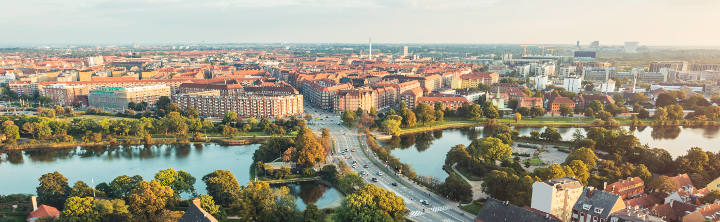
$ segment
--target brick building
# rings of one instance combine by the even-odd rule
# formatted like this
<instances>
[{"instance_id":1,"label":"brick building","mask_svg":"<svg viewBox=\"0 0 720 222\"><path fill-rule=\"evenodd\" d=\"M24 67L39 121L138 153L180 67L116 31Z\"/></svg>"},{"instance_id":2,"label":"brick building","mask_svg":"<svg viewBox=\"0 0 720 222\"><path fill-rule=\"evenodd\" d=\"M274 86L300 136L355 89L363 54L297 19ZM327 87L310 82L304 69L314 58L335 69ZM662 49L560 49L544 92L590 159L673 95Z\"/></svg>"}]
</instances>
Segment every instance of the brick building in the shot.
<instances>
[{"instance_id":1,"label":"brick building","mask_svg":"<svg viewBox=\"0 0 720 222\"><path fill-rule=\"evenodd\" d=\"M53 105L67 106L71 106L75 102L79 102L81 101L80 97L89 94L90 90L89 86L79 85L54 84L52 85L44 86L42 92L41 90L39 95L49 97L53 101Z\"/></svg>"},{"instance_id":2,"label":"brick building","mask_svg":"<svg viewBox=\"0 0 720 222\"><path fill-rule=\"evenodd\" d=\"M129 88L115 87L97 87L89 92L88 97L88 102L91 107L99 108L105 111L117 112L121 112L128 108L128 103L132 102L136 103L145 102L150 105L154 105L160 97L165 96L169 97L171 94L171 90L169 86L163 85L147 85L149 86L127 87Z\"/></svg>"}]
</instances>

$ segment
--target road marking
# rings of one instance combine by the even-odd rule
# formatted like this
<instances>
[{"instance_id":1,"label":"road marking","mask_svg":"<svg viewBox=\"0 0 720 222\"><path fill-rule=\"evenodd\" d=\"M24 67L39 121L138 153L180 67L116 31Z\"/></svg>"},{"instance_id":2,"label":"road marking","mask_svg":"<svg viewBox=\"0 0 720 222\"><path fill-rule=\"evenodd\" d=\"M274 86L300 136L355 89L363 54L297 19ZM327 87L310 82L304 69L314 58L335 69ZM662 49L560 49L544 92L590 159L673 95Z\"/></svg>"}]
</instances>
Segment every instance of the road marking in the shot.
<instances>
[{"instance_id":1,"label":"road marking","mask_svg":"<svg viewBox=\"0 0 720 222\"><path fill-rule=\"evenodd\" d=\"M419 211L412 211L406 216L410 218L418 216L425 214L425 212Z\"/></svg>"}]
</instances>

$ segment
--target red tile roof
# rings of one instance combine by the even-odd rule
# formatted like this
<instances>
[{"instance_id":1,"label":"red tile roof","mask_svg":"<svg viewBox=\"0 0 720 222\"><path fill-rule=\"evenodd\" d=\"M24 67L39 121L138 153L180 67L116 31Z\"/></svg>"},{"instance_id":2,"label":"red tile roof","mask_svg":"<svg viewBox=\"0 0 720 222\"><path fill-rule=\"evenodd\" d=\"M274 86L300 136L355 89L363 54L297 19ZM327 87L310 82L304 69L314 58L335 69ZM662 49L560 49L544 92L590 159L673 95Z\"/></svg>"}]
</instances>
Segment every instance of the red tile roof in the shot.
<instances>
[{"instance_id":1,"label":"red tile roof","mask_svg":"<svg viewBox=\"0 0 720 222\"><path fill-rule=\"evenodd\" d=\"M54 207L46 205L43 204L38 207L38 209L30 213L27 218L29 219L32 218L53 217L57 217L60 213L59 210Z\"/></svg>"}]
</instances>

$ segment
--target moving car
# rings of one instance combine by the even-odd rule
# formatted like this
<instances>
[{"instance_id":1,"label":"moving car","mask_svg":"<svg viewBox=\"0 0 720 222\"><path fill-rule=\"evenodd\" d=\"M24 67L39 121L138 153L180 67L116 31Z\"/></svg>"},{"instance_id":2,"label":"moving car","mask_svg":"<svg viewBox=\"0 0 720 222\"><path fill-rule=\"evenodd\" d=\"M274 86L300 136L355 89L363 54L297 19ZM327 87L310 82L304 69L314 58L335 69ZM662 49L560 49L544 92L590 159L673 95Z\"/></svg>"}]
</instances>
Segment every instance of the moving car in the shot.
<instances>
[{"instance_id":1,"label":"moving car","mask_svg":"<svg viewBox=\"0 0 720 222\"><path fill-rule=\"evenodd\" d=\"M363 168L369 168L369 166L368 165L364 165Z\"/></svg>"},{"instance_id":2,"label":"moving car","mask_svg":"<svg viewBox=\"0 0 720 222\"><path fill-rule=\"evenodd\" d=\"M395 182L391 183L392 186L397 186L399 185Z\"/></svg>"},{"instance_id":3,"label":"moving car","mask_svg":"<svg viewBox=\"0 0 720 222\"><path fill-rule=\"evenodd\" d=\"M383 174L384 173L380 172L375 173L379 176L383 176Z\"/></svg>"},{"instance_id":4,"label":"moving car","mask_svg":"<svg viewBox=\"0 0 720 222\"><path fill-rule=\"evenodd\" d=\"M373 182L378 182L378 179L374 177L370 180Z\"/></svg>"}]
</instances>

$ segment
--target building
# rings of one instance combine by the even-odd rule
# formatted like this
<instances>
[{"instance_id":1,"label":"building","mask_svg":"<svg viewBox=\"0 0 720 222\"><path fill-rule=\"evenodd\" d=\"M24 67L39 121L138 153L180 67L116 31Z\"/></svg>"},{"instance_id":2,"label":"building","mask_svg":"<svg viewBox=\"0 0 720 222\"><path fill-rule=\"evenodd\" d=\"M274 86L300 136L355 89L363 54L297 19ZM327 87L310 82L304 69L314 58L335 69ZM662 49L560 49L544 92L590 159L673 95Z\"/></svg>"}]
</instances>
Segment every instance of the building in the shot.
<instances>
[{"instance_id":1,"label":"building","mask_svg":"<svg viewBox=\"0 0 720 222\"><path fill-rule=\"evenodd\" d=\"M614 183L605 186L605 191L619 195L623 199L629 199L644 193L644 182L641 178L637 177L630 177L624 180L622 179Z\"/></svg>"},{"instance_id":2,"label":"building","mask_svg":"<svg viewBox=\"0 0 720 222\"><path fill-rule=\"evenodd\" d=\"M145 86L125 88L115 87L97 87L89 92L88 97L89 106L102 109L105 111L118 112L122 112L128 108L128 103L132 102L136 103L145 102L150 105L154 105L160 97L165 96L170 97L171 91L170 87L163 85L151 85L149 86Z\"/></svg>"},{"instance_id":3,"label":"building","mask_svg":"<svg viewBox=\"0 0 720 222\"><path fill-rule=\"evenodd\" d=\"M585 188L572 209L572 215L569 221L576 222L609 222L610 215L621 210L625 209L625 205L622 199L616 194L605 192L601 190L597 190L592 187Z\"/></svg>"},{"instance_id":4,"label":"building","mask_svg":"<svg viewBox=\"0 0 720 222\"><path fill-rule=\"evenodd\" d=\"M208 84L200 83L183 83L178 87L177 94L183 94L215 90L219 91L221 95L228 96L234 96L244 94L245 92L243 85L239 84L212 84L206 83Z\"/></svg>"},{"instance_id":5,"label":"building","mask_svg":"<svg viewBox=\"0 0 720 222\"><path fill-rule=\"evenodd\" d=\"M532 192L531 207L538 210L554 215L564 221L569 221L572 211L572 207L583 192L583 185L576 179L568 177L559 178L545 181L534 182L532 188Z\"/></svg>"},{"instance_id":6,"label":"building","mask_svg":"<svg viewBox=\"0 0 720 222\"><path fill-rule=\"evenodd\" d=\"M38 220L42 218L54 218L56 219L60 215L60 211L54 207L46 205L40 205L38 208L37 197L32 195L31 199L33 210L27 217L26 221L29 222L33 222Z\"/></svg>"},{"instance_id":7,"label":"building","mask_svg":"<svg viewBox=\"0 0 720 222\"><path fill-rule=\"evenodd\" d=\"M203 210L201 206L201 202L199 198L194 198L191 203L187 210L186 210L182 216L178 221L179 222L217 222L219 221L210 214L204 210Z\"/></svg>"},{"instance_id":8,"label":"building","mask_svg":"<svg viewBox=\"0 0 720 222\"><path fill-rule=\"evenodd\" d=\"M716 221L720 221L720 202L716 201L716 202L709 204L704 205L697 208L693 211L688 213L682 217L680 221L685 222L695 222Z\"/></svg>"},{"instance_id":9,"label":"building","mask_svg":"<svg viewBox=\"0 0 720 222\"><path fill-rule=\"evenodd\" d=\"M616 212L610 215L609 222L665 222L666 220L660 217L654 216L648 209L632 208L627 208Z\"/></svg>"},{"instance_id":10,"label":"building","mask_svg":"<svg viewBox=\"0 0 720 222\"><path fill-rule=\"evenodd\" d=\"M539 107L543 107L543 103L542 98L538 97L527 97L527 96L518 99L518 107L524 107L528 108Z\"/></svg>"},{"instance_id":11,"label":"building","mask_svg":"<svg viewBox=\"0 0 720 222\"><path fill-rule=\"evenodd\" d=\"M460 82L452 85L454 89L459 88L465 89L468 88L477 88L480 84L489 85L497 83L499 80L499 74L495 72L475 72L459 76L458 80L454 80Z\"/></svg>"},{"instance_id":12,"label":"building","mask_svg":"<svg viewBox=\"0 0 720 222\"><path fill-rule=\"evenodd\" d=\"M610 68L598 67L586 67L584 68L583 69L583 79L588 81L605 82L615 75L616 71L615 68L609 67Z\"/></svg>"},{"instance_id":13,"label":"building","mask_svg":"<svg viewBox=\"0 0 720 222\"><path fill-rule=\"evenodd\" d=\"M420 88L414 88L412 89L407 91L401 94L400 95L400 100L405 103L407 108L412 109L414 108L417 102L417 99L423 96L423 90Z\"/></svg>"},{"instance_id":14,"label":"building","mask_svg":"<svg viewBox=\"0 0 720 222\"><path fill-rule=\"evenodd\" d=\"M511 222L561 222L562 220L547 213L531 208L530 209L517 206L510 204L506 201L500 201L489 197L476 217L475 222L498 222L502 221Z\"/></svg>"},{"instance_id":15,"label":"building","mask_svg":"<svg viewBox=\"0 0 720 222\"><path fill-rule=\"evenodd\" d=\"M549 79L548 78L547 76L541 75L539 76L535 76L530 78L530 80L534 82L534 89L537 90L543 90L547 88Z\"/></svg>"},{"instance_id":16,"label":"building","mask_svg":"<svg viewBox=\"0 0 720 222\"><path fill-rule=\"evenodd\" d=\"M661 62L650 62L648 71L651 72L660 72L660 69L665 68L672 69L674 70L683 72L688 71L689 65L687 61L665 61Z\"/></svg>"},{"instance_id":17,"label":"building","mask_svg":"<svg viewBox=\"0 0 720 222\"><path fill-rule=\"evenodd\" d=\"M173 100L179 105L181 109L186 109L189 107L195 107L201 116L221 118L229 111L237 113L238 117L249 118L249 117L262 118L281 118L303 114L303 95L299 94L271 94L271 92L266 92L233 96L223 96L218 90L210 90L212 91L199 92L184 94L180 94L173 97Z\"/></svg>"},{"instance_id":18,"label":"building","mask_svg":"<svg viewBox=\"0 0 720 222\"><path fill-rule=\"evenodd\" d=\"M18 94L18 95L30 97L34 95L38 90L38 84L34 83L32 83L29 81L11 81L7 83L10 90Z\"/></svg>"},{"instance_id":19,"label":"building","mask_svg":"<svg viewBox=\"0 0 720 222\"><path fill-rule=\"evenodd\" d=\"M604 93L614 92L615 91L615 87L616 83L615 80L610 79L600 85L600 91Z\"/></svg>"},{"instance_id":20,"label":"building","mask_svg":"<svg viewBox=\"0 0 720 222\"><path fill-rule=\"evenodd\" d=\"M403 57L405 57L405 58L409 56L408 47L409 46L403 46Z\"/></svg>"},{"instance_id":21,"label":"building","mask_svg":"<svg viewBox=\"0 0 720 222\"><path fill-rule=\"evenodd\" d=\"M469 102L465 97L457 96L434 96L430 97L419 97L417 100L418 103L424 103L429 105L433 108L435 104L439 102L442 106L442 110L456 110L461 107L465 104L468 104Z\"/></svg>"},{"instance_id":22,"label":"building","mask_svg":"<svg viewBox=\"0 0 720 222\"><path fill-rule=\"evenodd\" d=\"M328 79L322 79L320 80L308 81L304 81L301 88L303 93L307 98L309 102L324 110L329 110L333 109L337 95L337 92L341 90L348 90L353 88L351 84L348 83L340 84Z\"/></svg>"},{"instance_id":23,"label":"building","mask_svg":"<svg viewBox=\"0 0 720 222\"><path fill-rule=\"evenodd\" d=\"M88 95L90 91L89 86L79 85L54 84L52 85L44 86L39 92L41 96L45 96L50 98L53 102L53 105L70 106L76 103L81 101L81 96Z\"/></svg>"},{"instance_id":24,"label":"building","mask_svg":"<svg viewBox=\"0 0 720 222\"><path fill-rule=\"evenodd\" d=\"M359 108L363 110L370 111L374 106L377 110L377 103L378 101L376 97L377 96L375 90L364 88L366 89L360 89L342 90L337 93L337 97L334 101L334 112L342 112L348 110L356 110Z\"/></svg>"},{"instance_id":25,"label":"building","mask_svg":"<svg viewBox=\"0 0 720 222\"><path fill-rule=\"evenodd\" d=\"M568 91L576 93L578 93L582 91L582 77L579 78L575 77L569 77L564 79L563 80L563 88L564 88Z\"/></svg>"},{"instance_id":26,"label":"building","mask_svg":"<svg viewBox=\"0 0 720 222\"><path fill-rule=\"evenodd\" d=\"M569 108L570 112L573 112L575 109L575 102L569 98L557 95L548 100L548 102L546 110L552 114L560 114L560 108L564 106Z\"/></svg>"},{"instance_id":27,"label":"building","mask_svg":"<svg viewBox=\"0 0 720 222\"><path fill-rule=\"evenodd\" d=\"M585 94L581 93L574 97L575 107L579 110L583 110L588 106L594 101L599 101L603 106L604 107L615 103L615 100L611 97L607 95L595 94Z\"/></svg>"}]
</instances>

